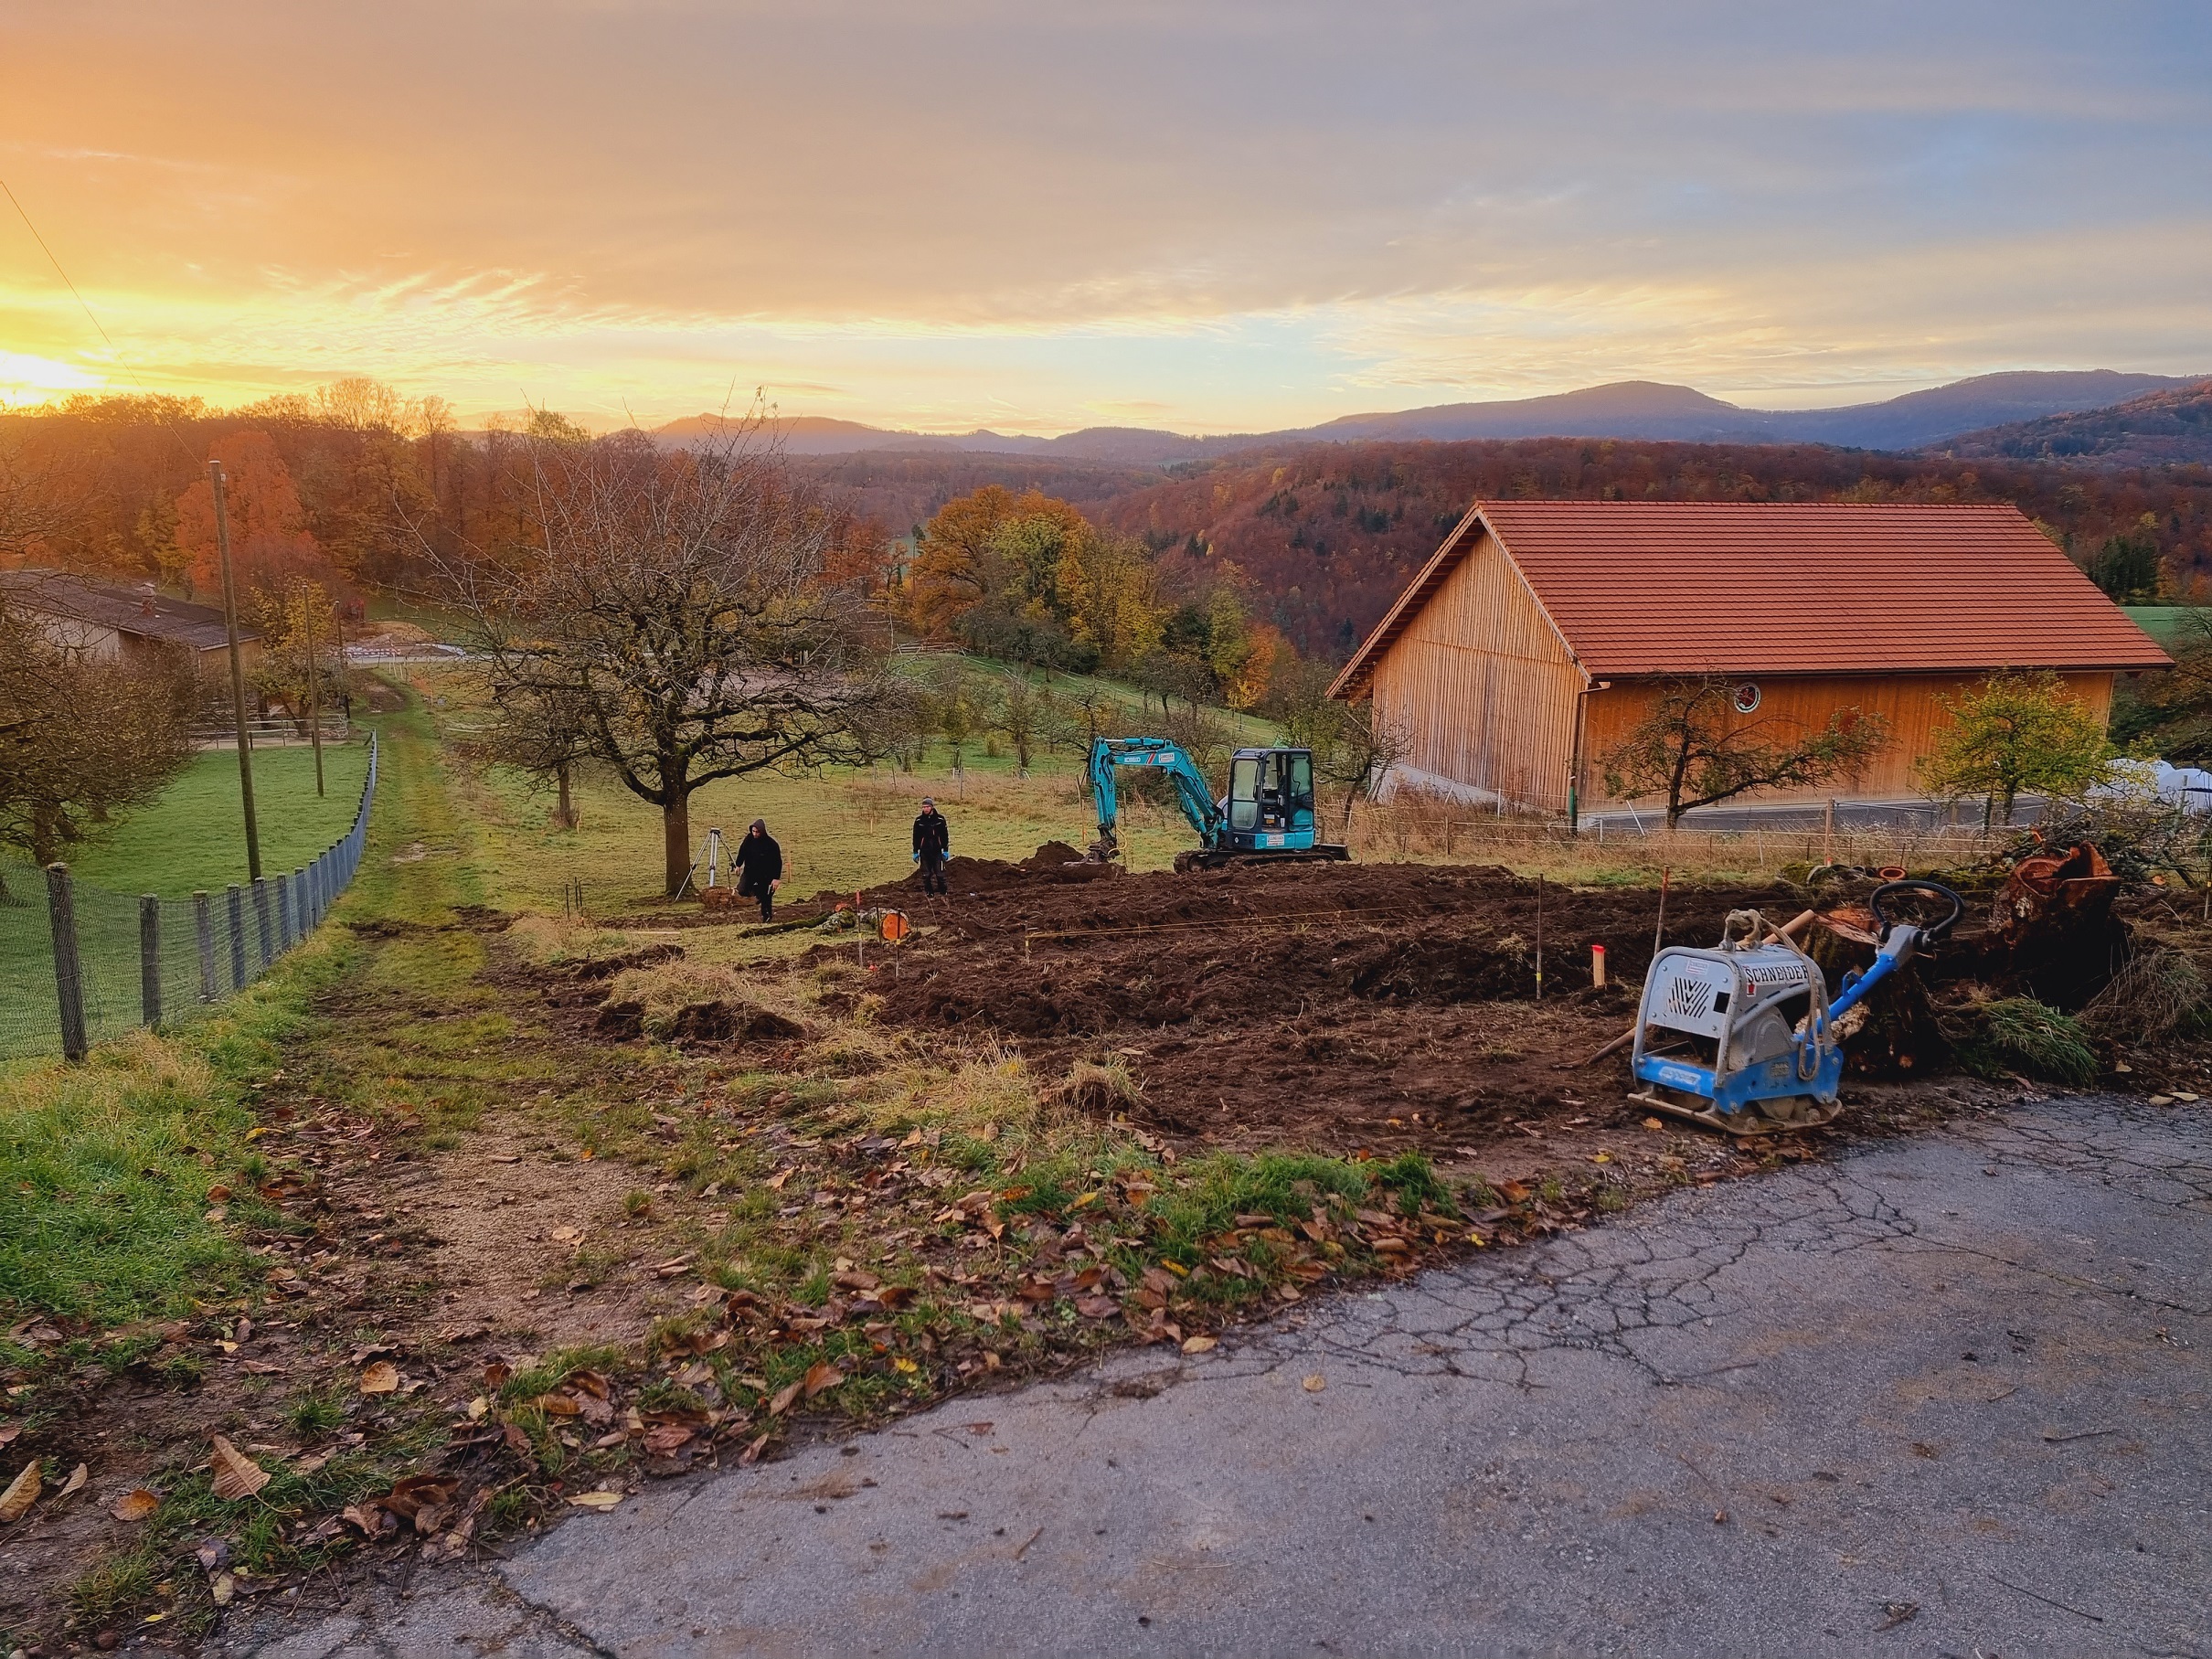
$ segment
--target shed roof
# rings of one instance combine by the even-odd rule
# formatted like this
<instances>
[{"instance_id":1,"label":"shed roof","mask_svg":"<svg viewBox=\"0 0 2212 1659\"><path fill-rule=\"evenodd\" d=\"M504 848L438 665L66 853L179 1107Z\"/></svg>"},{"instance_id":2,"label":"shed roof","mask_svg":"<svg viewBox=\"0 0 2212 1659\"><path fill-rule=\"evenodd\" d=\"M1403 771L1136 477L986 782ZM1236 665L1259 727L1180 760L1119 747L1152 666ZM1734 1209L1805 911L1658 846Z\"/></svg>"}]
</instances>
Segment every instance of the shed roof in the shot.
<instances>
[{"instance_id":1,"label":"shed roof","mask_svg":"<svg viewBox=\"0 0 2212 1659\"><path fill-rule=\"evenodd\" d=\"M1487 527L1526 581L1580 666L1594 678L1710 673L1785 675L1974 671L2005 668L2125 669L2170 666L2171 659L2014 506L2004 505L1515 501L1478 503L1367 639L1331 690L1351 696Z\"/></svg>"},{"instance_id":2,"label":"shed roof","mask_svg":"<svg viewBox=\"0 0 2212 1659\"><path fill-rule=\"evenodd\" d=\"M95 582L58 571L25 569L0 572L0 584L10 600L31 611L77 620L132 636L176 643L198 652L222 648L228 642L222 610L158 595L149 584L135 586ZM259 632L240 624L240 640L259 639Z\"/></svg>"}]
</instances>

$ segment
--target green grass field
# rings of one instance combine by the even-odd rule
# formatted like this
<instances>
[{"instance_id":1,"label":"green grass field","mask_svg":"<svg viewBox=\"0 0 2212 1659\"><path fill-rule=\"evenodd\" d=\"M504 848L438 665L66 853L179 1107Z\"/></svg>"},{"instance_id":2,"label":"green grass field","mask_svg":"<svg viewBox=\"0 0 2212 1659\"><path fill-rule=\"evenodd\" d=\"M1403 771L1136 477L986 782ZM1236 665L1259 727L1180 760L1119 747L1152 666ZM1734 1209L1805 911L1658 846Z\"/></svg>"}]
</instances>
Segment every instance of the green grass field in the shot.
<instances>
[{"instance_id":1,"label":"green grass field","mask_svg":"<svg viewBox=\"0 0 2212 1659\"><path fill-rule=\"evenodd\" d=\"M2135 606L2123 608L2128 617L2162 646L2171 651L2177 644L2212 640L2212 610L2188 606Z\"/></svg>"},{"instance_id":2,"label":"green grass field","mask_svg":"<svg viewBox=\"0 0 2212 1659\"><path fill-rule=\"evenodd\" d=\"M97 841L73 850L67 859L77 879L127 893L185 897L198 889L218 893L227 884L249 880L236 756L227 750L200 752L154 803L129 814ZM256 750L252 757L263 871L270 875L301 867L346 833L353 819L367 769L366 739L324 747L325 795L316 796L313 751L304 746Z\"/></svg>"}]
</instances>

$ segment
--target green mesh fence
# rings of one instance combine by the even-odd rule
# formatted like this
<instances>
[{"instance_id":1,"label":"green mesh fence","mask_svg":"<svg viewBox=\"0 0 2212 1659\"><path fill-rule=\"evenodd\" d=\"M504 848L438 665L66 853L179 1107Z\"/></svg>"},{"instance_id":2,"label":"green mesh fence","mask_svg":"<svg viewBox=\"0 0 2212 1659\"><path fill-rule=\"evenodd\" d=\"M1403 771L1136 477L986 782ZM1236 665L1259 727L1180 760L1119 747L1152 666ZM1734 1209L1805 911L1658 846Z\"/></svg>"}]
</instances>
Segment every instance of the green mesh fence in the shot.
<instances>
[{"instance_id":1,"label":"green mesh fence","mask_svg":"<svg viewBox=\"0 0 2212 1659\"><path fill-rule=\"evenodd\" d=\"M0 1059L70 1053L142 1025L173 1026L208 1012L250 984L310 933L351 881L361 858L378 779L378 747L372 735L367 780L351 830L303 867L178 900L135 896L74 880L62 865L43 869L18 858L0 857Z\"/></svg>"}]
</instances>

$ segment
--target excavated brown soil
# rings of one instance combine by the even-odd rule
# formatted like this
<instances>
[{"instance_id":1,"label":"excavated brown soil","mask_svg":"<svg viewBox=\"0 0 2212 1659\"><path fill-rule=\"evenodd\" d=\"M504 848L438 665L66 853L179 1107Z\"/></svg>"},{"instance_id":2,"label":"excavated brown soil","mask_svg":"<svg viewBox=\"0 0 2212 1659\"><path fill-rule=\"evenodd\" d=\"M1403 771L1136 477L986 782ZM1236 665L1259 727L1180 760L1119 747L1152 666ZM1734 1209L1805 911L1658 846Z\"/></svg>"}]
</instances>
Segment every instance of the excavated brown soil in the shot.
<instances>
[{"instance_id":1,"label":"excavated brown soil","mask_svg":"<svg viewBox=\"0 0 2212 1659\"><path fill-rule=\"evenodd\" d=\"M1379 1154L1415 1145L1446 1156L1545 1122L1595 1129L1640 1122L1644 1111L1625 1102L1625 1064L1578 1065L1627 1026L1659 917L1656 889L1569 890L1485 867L1295 865L1068 882L1000 864L911 909L922 930L896 971L868 976L890 1023L1001 1036L1050 1076L1079 1058L1122 1060L1143 1091L1131 1115L1158 1131L1215 1145L1295 1145ZM1678 888L1666 899L1666 941L1712 943L1728 910L1754 907L1786 920L1803 901L1781 887ZM1591 944L1607 946L1611 985L1591 986ZM1545 984L1537 995L1538 932Z\"/></svg>"}]
</instances>

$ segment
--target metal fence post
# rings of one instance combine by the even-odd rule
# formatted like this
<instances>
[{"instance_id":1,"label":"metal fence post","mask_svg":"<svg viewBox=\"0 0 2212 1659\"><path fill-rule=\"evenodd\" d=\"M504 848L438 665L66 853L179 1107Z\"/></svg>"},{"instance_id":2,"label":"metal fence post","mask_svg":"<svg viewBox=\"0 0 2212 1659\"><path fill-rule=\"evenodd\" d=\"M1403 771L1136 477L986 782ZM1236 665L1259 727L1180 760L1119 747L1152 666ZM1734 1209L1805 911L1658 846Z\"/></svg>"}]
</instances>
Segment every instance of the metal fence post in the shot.
<instances>
[{"instance_id":1,"label":"metal fence post","mask_svg":"<svg viewBox=\"0 0 2212 1659\"><path fill-rule=\"evenodd\" d=\"M227 913L230 948L231 988L233 992L241 991L247 983L246 936L242 889L239 884L229 884L227 892Z\"/></svg>"},{"instance_id":2,"label":"metal fence post","mask_svg":"<svg viewBox=\"0 0 2212 1659\"><path fill-rule=\"evenodd\" d=\"M291 882L285 874L280 871L272 879L275 894L278 948L279 954L290 951L294 941L292 910Z\"/></svg>"},{"instance_id":3,"label":"metal fence post","mask_svg":"<svg viewBox=\"0 0 2212 1659\"><path fill-rule=\"evenodd\" d=\"M196 891L193 896L195 934L199 966L201 1000L210 1002L217 1000L218 993L216 976L216 963L210 899L207 891Z\"/></svg>"},{"instance_id":4,"label":"metal fence post","mask_svg":"<svg viewBox=\"0 0 2212 1659\"><path fill-rule=\"evenodd\" d=\"M159 1028L163 1016L160 951L160 926L161 900L155 894L142 895L140 905L140 956L143 1023L150 1029Z\"/></svg>"},{"instance_id":5,"label":"metal fence post","mask_svg":"<svg viewBox=\"0 0 2212 1659\"><path fill-rule=\"evenodd\" d=\"M273 922L270 895L266 877L256 876L251 879L250 887L259 950L257 970L265 969L274 958Z\"/></svg>"},{"instance_id":6,"label":"metal fence post","mask_svg":"<svg viewBox=\"0 0 2212 1659\"><path fill-rule=\"evenodd\" d=\"M61 1037L65 1058L75 1062L85 1058L88 1049L82 981L70 876L66 864L57 862L47 867L51 931Z\"/></svg>"}]
</instances>

